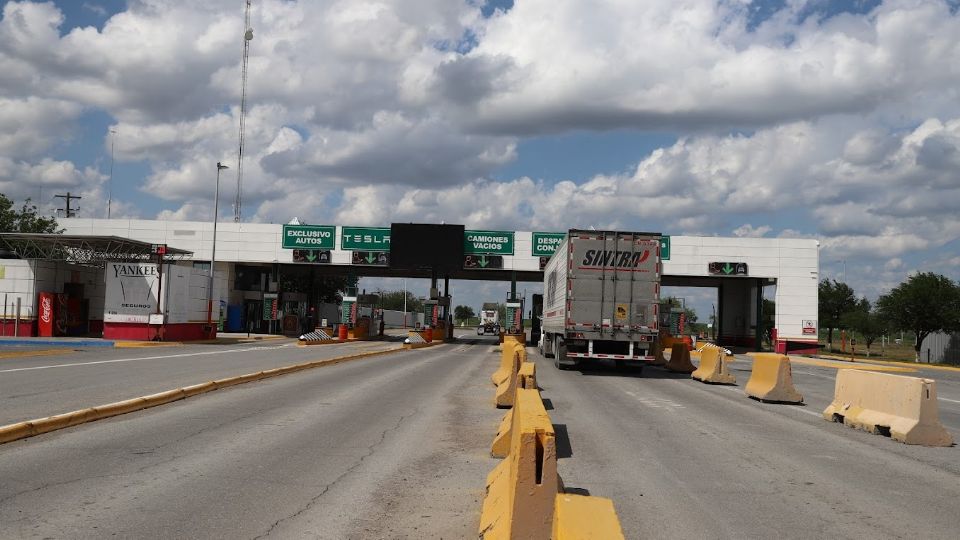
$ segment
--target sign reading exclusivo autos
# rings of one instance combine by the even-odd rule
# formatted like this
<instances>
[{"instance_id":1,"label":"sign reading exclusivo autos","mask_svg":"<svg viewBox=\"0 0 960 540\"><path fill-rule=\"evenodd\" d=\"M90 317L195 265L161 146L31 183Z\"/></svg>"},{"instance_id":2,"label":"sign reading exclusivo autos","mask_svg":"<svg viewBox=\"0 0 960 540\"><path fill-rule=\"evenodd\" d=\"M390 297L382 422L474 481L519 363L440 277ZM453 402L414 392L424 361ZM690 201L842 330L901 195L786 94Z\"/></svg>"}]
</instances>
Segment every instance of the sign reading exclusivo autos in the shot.
<instances>
[{"instance_id":1,"label":"sign reading exclusivo autos","mask_svg":"<svg viewBox=\"0 0 960 540\"><path fill-rule=\"evenodd\" d=\"M160 277L156 263L130 263L108 262L105 269L105 289L104 321L119 323L149 323L149 315L157 312Z\"/></svg>"}]
</instances>

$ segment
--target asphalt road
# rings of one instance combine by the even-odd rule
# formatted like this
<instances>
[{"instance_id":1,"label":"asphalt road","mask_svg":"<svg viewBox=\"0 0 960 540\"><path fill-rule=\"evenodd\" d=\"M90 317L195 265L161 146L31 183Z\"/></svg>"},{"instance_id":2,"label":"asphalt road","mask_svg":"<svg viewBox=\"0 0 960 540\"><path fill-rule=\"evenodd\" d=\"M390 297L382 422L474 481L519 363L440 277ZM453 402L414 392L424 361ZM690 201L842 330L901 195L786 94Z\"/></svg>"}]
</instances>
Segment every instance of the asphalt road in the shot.
<instances>
[{"instance_id":1,"label":"asphalt road","mask_svg":"<svg viewBox=\"0 0 960 540\"><path fill-rule=\"evenodd\" d=\"M0 446L0 535L21 538L264 538L462 538L475 536L486 475L497 462L486 454L501 413L493 408L489 374L498 360L489 342L481 345L449 344L324 367L219 391L163 406Z\"/></svg>"},{"instance_id":2,"label":"asphalt road","mask_svg":"<svg viewBox=\"0 0 960 540\"><path fill-rule=\"evenodd\" d=\"M538 364L538 382L553 409L550 414L561 436L559 470L568 488L580 488L613 499L628 538L956 538L960 527L957 503L960 498L960 449L910 446L823 420L819 415L832 399L835 369L796 364L793 370L795 384L805 397L806 406L764 404L743 396L742 387L749 377L750 362L743 356L733 366L740 386L708 385L652 367L634 377L605 369L558 372L549 361L532 354ZM929 376L939 379L941 418L956 438L960 438L960 402L943 400L944 396L960 399L960 378L954 373L927 371L903 374Z\"/></svg>"},{"instance_id":3,"label":"asphalt road","mask_svg":"<svg viewBox=\"0 0 960 540\"><path fill-rule=\"evenodd\" d=\"M299 347L292 340L266 340L254 343L224 343L175 347L156 347L123 349L101 348L55 351L50 355L0 358L0 425L37 418L150 394L216 379L260 371L267 369L361 352L400 347L400 342L365 342ZM6 354L14 354L19 350L7 349ZM32 348L21 348L19 352L30 352Z\"/></svg>"}]
</instances>

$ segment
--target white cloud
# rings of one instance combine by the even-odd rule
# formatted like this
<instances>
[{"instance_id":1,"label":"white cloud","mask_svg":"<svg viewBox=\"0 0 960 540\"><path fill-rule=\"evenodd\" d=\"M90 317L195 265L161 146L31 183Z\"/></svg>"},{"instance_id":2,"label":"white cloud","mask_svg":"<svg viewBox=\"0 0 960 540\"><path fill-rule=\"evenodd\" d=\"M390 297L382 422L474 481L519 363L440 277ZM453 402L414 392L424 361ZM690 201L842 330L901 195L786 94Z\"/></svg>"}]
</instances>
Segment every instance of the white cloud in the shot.
<instances>
[{"instance_id":1,"label":"white cloud","mask_svg":"<svg viewBox=\"0 0 960 540\"><path fill-rule=\"evenodd\" d=\"M754 227L750 224L745 224L732 231L733 235L738 237L755 238L759 238L763 237L772 230L772 227L765 225Z\"/></svg>"}]
</instances>

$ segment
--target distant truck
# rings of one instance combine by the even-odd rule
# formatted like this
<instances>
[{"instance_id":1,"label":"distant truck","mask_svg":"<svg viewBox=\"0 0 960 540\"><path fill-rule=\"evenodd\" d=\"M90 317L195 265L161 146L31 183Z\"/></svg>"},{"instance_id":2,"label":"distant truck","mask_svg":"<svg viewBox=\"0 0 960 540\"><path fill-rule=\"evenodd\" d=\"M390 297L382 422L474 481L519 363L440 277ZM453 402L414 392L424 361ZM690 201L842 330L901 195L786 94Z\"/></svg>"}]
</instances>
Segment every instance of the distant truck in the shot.
<instances>
[{"instance_id":1,"label":"distant truck","mask_svg":"<svg viewBox=\"0 0 960 540\"><path fill-rule=\"evenodd\" d=\"M652 347L658 337L661 266L659 253L660 233L570 230L545 267L542 331L539 347L545 357L552 357L557 368L577 367L580 363L612 360L620 367L640 367L653 360Z\"/></svg>"},{"instance_id":2,"label":"distant truck","mask_svg":"<svg viewBox=\"0 0 960 540\"><path fill-rule=\"evenodd\" d=\"M499 335L500 329L498 314L498 304L494 303L484 303L480 313L480 324L477 329L477 335L483 335L488 334L495 335Z\"/></svg>"}]
</instances>

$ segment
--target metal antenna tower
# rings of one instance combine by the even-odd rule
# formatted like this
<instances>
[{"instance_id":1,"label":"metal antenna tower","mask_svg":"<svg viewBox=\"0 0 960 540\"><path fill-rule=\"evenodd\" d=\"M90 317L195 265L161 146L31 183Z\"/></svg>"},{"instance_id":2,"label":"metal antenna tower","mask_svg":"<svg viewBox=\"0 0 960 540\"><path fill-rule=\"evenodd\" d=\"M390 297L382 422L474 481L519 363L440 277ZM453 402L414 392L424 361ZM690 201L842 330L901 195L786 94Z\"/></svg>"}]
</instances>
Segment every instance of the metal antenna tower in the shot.
<instances>
[{"instance_id":1,"label":"metal antenna tower","mask_svg":"<svg viewBox=\"0 0 960 540\"><path fill-rule=\"evenodd\" d=\"M241 85L241 102L239 124L239 142L237 172L237 184L236 197L234 205L234 222L241 222L242 197L242 164L244 144L245 114L246 116L246 92L250 43L253 38L253 30L250 25L251 0L245 0L245 15L242 64Z\"/></svg>"}]
</instances>

